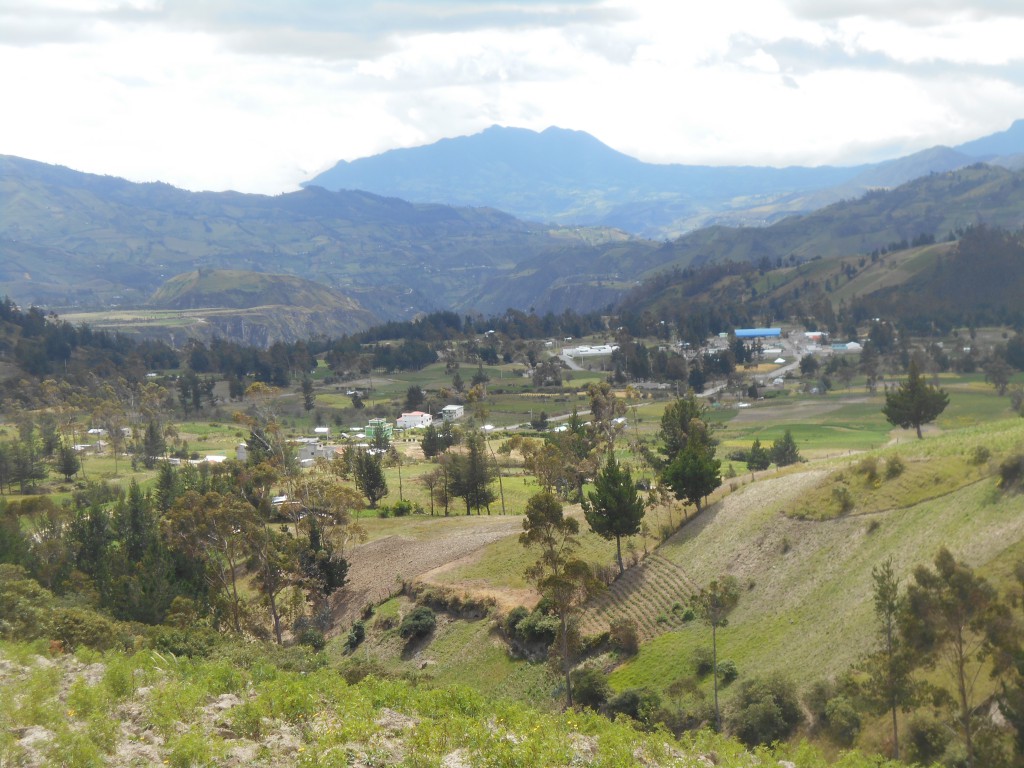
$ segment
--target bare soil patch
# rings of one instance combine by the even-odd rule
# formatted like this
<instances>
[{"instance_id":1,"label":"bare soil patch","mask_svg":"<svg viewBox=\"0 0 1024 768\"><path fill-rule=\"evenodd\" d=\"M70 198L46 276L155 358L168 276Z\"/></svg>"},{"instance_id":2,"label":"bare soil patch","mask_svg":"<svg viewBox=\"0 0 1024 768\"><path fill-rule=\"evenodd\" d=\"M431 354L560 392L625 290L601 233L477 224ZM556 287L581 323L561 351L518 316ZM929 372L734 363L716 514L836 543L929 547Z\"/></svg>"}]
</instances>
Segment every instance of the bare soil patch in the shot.
<instances>
[{"instance_id":1,"label":"bare soil patch","mask_svg":"<svg viewBox=\"0 0 1024 768\"><path fill-rule=\"evenodd\" d=\"M472 523L464 517L438 518L433 525L446 527L442 534L423 540L397 534L372 541L355 548L349 556L349 582L339 594L334 612L335 623L340 627L346 627L358 618L363 608L369 603L376 604L399 592L403 581L413 581L433 570L467 557L489 544L507 536L518 534L522 528L522 518L517 516L471 517Z\"/></svg>"}]
</instances>

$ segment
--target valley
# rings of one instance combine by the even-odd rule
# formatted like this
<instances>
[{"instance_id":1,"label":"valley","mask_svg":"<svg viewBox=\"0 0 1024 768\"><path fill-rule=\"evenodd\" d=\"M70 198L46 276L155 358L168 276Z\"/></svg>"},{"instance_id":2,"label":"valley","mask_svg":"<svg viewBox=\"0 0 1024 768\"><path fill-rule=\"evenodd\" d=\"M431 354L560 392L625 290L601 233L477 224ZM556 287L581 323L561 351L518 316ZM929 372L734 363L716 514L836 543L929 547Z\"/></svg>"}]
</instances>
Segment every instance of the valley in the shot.
<instances>
[{"instance_id":1,"label":"valley","mask_svg":"<svg viewBox=\"0 0 1024 768\"><path fill-rule=\"evenodd\" d=\"M574 765L1007 766L1020 763L1024 628L1019 609L1024 570L1024 316L1021 312L1024 186L1009 160L983 165L951 150L885 167L765 175L756 183L695 168L711 190L689 202L703 211L749 199L760 226L714 226L656 239L697 222L672 199L647 231L610 227L622 212L610 195L586 219L537 206L530 222L491 207L470 187L458 206L313 186L277 197L180 191L0 157L0 512L0 765ZM658 189L635 174L631 208L644 209ZM537 170L502 160L510 191ZM569 149L546 189L575 178ZM621 156L602 171L648 172ZM942 605L979 609L957 625ZM601 154L584 136L552 137Z\"/></svg>"}]
</instances>

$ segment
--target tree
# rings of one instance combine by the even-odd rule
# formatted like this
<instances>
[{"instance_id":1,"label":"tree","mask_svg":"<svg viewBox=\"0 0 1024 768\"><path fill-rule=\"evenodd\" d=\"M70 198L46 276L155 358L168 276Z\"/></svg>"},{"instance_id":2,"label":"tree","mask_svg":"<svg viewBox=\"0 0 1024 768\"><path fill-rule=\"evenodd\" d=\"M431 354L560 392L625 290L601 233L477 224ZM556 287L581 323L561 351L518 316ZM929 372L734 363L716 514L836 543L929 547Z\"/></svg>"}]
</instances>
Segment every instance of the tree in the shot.
<instances>
[{"instance_id":1,"label":"tree","mask_svg":"<svg viewBox=\"0 0 1024 768\"><path fill-rule=\"evenodd\" d=\"M420 445L425 457L429 459L434 457L443 452L446 448L440 434L434 424L428 425L420 442Z\"/></svg>"},{"instance_id":2,"label":"tree","mask_svg":"<svg viewBox=\"0 0 1024 768\"><path fill-rule=\"evenodd\" d=\"M999 603L995 589L983 577L977 576L969 566L956 560L944 546L935 557L933 570L921 565L914 572L914 582L908 586L905 606L900 615L901 639L927 668L942 667L953 683L956 711L954 720L964 742L967 768L975 767L978 694L976 684L992 654L986 636L996 618Z\"/></svg>"},{"instance_id":3,"label":"tree","mask_svg":"<svg viewBox=\"0 0 1024 768\"><path fill-rule=\"evenodd\" d=\"M894 391L886 392L886 403L881 410L891 424L905 429L915 427L918 439L923 439L921 426L934 420L944 411L949 401L948 394L940 388L926 383L919 371L916 361L911 360L907 379Z\"/></svg>"},{"instance_id":4,"label":"tree","mask_svg":"<svg viewBox=\"0 0 1024 768\"><path fill-rule=\"evenodd\" d=\"M383 469L381 454L371 454L368 450L362 449L355 452L354 480L356 485L367 499L371 509L375 509L379 501L387 495L388 489Z\"/></svg>"},{"instance_id":5,"label":"tree","mask_svg":"<svg viewBox=\"0 0 1024 768\"><path fill-rule=\"evenodd\" d=\"M306 411L310 411L314 409L315 405L315 396L313 382L308 376L303 378L301 385L301 390L303 398L303 406Z\"/></svg>"},{"instance_id":6,"label":"tree","mask_svg":"<svg viewBox=\"0 0 1024 768\"><path fill-rule=\"evenodd\" d=\"M254 530L262 529L256 510L247 502L234 496L211 492L201 495L194 491L188 491L181 496L161 521L161 530L168 547L200 563L211 590L226 603L229 608L232 628L238 633L242 632L241 615L244 598L239 585L242 570L251 549L250 541Z\"/></svg>"},{"instance_id":7,"label":"tree","mask_svg":"<svg viewBox=\"0 0 1024 768\"><path fill-rule=\"evenodd\" d=\"M719 580L712 580L707 587L702 588L690 597L690 605L700 619L712 629L713 668L715 721L716 730L721 730L721 723L718 698L717 629L726 626L728 622L728 615L737 605L740 593L738 583L734 577L726 576Z\"/></svg>"},{"instance_id":8,"label":"tree","mask_svg":"<svg viewBox=\"0 0 1024 768\"><path fill-rule=\"evenodd\" d=\"M986 361L983 367L986 381L994 386L999 396L1005 396L1012 376L1014 371L1004 357L998 355L994 355Z\"/></svg>"},{"instance_id":9,"label":"tree","mask_svg":"<svg viewBox=\"0 0 1024 768\"><path fill-rule=\"evenodd\" d=\"M702 510L702 500L721 484L720 461L714 457L714 447L702 444L695 440L689 442L687 446L664 470L663 479L672 490L677 499L688 501L696 506L698 515Z\"/></svg>"},{"instance_id":10,"label":"tree","mask_svg":"<svg viewBox=\"0 0 1024 768\"><path fill-rule=\"evenodd\" d=\"M617 560L620 576L624 571L621 549L621 537L638 535L647 504L641 499L628 467L620 466L616 461L614 455L610 453L607 464L597 476L594 490L590 491L582 502L585 517L592 531L607 540L615 539Z\"/></svg>"},{"instance_id":11,"label":"tree","mask_svg":"<svg viewBox=\"0 0 1024 768\"><path fill-rule=\"evenodd\" d=\"M470 514L473 508L479 515L481 507L488 507L497 498L490 487L496 475L494 466L488 461L483 438L478 434L472 434L466 441L467 452L459 454L452 455L450 492L452 496L462 498L466 504L466 515Z\"/></svg>"},{"instance_id":12,"label":"tree","mask_svg":"<svg viewBox=\"0 0 1024 768\"><path fill-rule=\"evenodd\" d=\"M744 682L735 700L730 729L745 744L752 747L784 740L790 735L804 717L795 688L790 681L778 675L774 675L766 679L752 679Z\"/></svg>"},{"instance_id":13,"label":"tree","mask_svg":"<svg viewBox=\"0 0 1024 768\"><path fill-rule=\"evenodd\" d=\"M770 452L772 461L779 467L789 466L802 460L801 459L798 448L790 430L787 428L784 433L783 437L774 441Z\"/></svg>"},{"instance_id":14,"label":"tree","mask_svg":"<svg viewBox=\"0 0 1024 768\"><path fill-rule=\"evenodd\" d=\"M878 708L891 714L894 760L900 760L897 710L901 709L905 711L913 700L914 692L911 678L912 662L898 632L898 619L904 609L905 599L899 593L899 579L895 576L891 557L872 569L874 607L881 647L878 652L868 659L869 680L867 686L868 697Z\"/></svg>"},{"instance_id":15,"label":"tree","mask_svg":"<svg viewBox=\"0 0 1024 768\"><path fill-rule=\"evenodd\" d=\"M587 598L601 587L587 563L575 557L579 544L578 538L579 524L577 520L564 516L561 502L552 493L544 491L531 497L527 504L520 542L524 547L534 547L539 550L538 560L526 570L526 577L535 584L542 597L548 601L559 621L558 643L560 648L558 658L566 685L567 707L573 707L571 671L574 645L569 635L574 634L574 619Z\"/></svg>"},{"instance_id":16,"label":"tree","mask_svg":"<svg viewBox=\"0 0 1024 768\"><path fill-rule=\"evenodd\" d=\"M250 554L255 567L255 583L263 597L269 611L277 645L283 645L282 621L284 612L280 600L281 593L295 584L295 574L299 569L300 543L289 535L273 529L265 523L249 530L248 542Z\"/></svg>"},{"instance_id":17,"label":"tree","mask_svg":"<svg viewBox=\"0 0 1024 768\"><path fill-rule=\"evenodd\" d=\"M755 439L748 454L747 462L748 468L752 471L760 471L768 468L771 462L771 456L768 450L762 446L759 439Z\"/></svg>"},{"instance_id":18,"label":"tree","mask_svg":"<svg viewBox=\"0 0 1024 768\"><path fill-rule=\"evenodd\" d=\"M81 463L73 447L62 443L58 451L57 464L57 470L64 476L66 481L70 481L72 477L80 470Z\"/></svg>"},{"instance_id":19,"label":"tree","mask_svg":"<svg viewBox=\"0 0 1024 768\"><path fill-rule=\"evenodd\" d=\"M418 411L422 408L425 402L426 398L425 394L420 386L414 384L409 387L407 391L404 406L406 412Z\"/></svg>"},{"instance_id":20,"label":"tree","mask_svg":"<svg viewBox=\"0 0 1024 768\"><path fill-rule=\"evenodd\" d=\"M588 385L587 392L592 420L596 431L609 446L613 446L616 433L621 427L621 418L626 412L626 405L625 401L617 397L607 381Z\"/></svg>"},{"instance_id":21,"label":"tree","mask_svg":"<svg viewBox=\"0 0 1024 768\"><path fill-rule=\"evenodd\" d=\"M143 464L147 469L151 469L156 466L156 461L166 452L166 441L158 423L151 419L146 426L143 442Z\"/></svg>"},{"instance_id":22,"label":"tree","mask_svg":"<svg viewBox=\"0 0 1024 768\"><path fill-rule=\"evenodd\" d=\"M710 428L705 418L707 407L691 394L686 397L678 399L666 407L661 420L660 435L664 445L662 451L666 459L666 463L670 463L692 442L704 445L712 445Z\"/></svg>"}]
</instances>

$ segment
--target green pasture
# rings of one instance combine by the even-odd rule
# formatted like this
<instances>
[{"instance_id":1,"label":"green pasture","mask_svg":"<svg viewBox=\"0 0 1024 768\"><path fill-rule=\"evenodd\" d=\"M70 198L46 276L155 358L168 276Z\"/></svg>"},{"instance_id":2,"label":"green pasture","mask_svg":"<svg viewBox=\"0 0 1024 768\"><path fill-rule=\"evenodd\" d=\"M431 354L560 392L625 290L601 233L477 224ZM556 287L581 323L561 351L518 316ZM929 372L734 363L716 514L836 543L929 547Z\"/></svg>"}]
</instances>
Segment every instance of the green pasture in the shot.
<instances>
[{"instance_id":1,"label":"green pasture","mask_svg":"<svg viewBox=\"0 0 1024 768\"><path fill-rule=\"evenodd\" d=\"M999 492L991 469L1003 452L1018 452L1024 443L1024 422L1017 419L884 450L881 457L897 452L911 465L920 461L928 470L919 480L909 473L906 487L895 479L888 507L874 489L853 485L854 513L825 520L794 520L787 512L812 497L820 483L829 483L829 474L814 471L801 482L799 475L757 482L717 503L658 550L700 585L727 573L737 577L743 590L739 605L719 637L719 657L736 661L741 679L780 671L805 684L807 668L820 678L841 673L874 647L871 569L891 555L900 578L907 579L916 565L930 563L940 546L948 546L956 556L1007 581L1011 565L1024 554L1024 496ZM676 631L665 633L643 647L638 655L615 671L611 679L618 690L643 684L663 691L673 680L692 674L692 651L710 642L708 629L696 622ZM986 471L968 470L960 456L980 444L992 445L993 456ZM950 493L926 499L920 489L925 481L955 488ZM851 474L858 459L829 461L830 471Z\"/></svg>"}]
</instances>

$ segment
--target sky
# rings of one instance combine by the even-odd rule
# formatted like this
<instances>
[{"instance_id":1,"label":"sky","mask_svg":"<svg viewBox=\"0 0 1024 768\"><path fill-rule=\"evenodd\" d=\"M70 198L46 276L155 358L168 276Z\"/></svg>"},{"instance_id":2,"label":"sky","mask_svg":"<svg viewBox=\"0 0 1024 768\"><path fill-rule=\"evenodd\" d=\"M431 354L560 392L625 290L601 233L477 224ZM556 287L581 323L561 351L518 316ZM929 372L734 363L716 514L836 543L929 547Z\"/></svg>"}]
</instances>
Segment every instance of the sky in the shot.
<instances>
[{"instance_id":1,"label":"sky","mask_svg":"<svg viewBox=\"0 0 1024 768\"><path fill-rule=\"evenodd\" d=\"M846 165L883 160L940 144L953 145L1006 129L1024 110L1024 3L1016 0L402 0L0 0L0 153L138 181L161 181L187 189L279 194L338 162L475 133L495 124L541 130L550 126L586 131L614 149L648 162L726 165Z\"/></svg>"}]
</instances>

